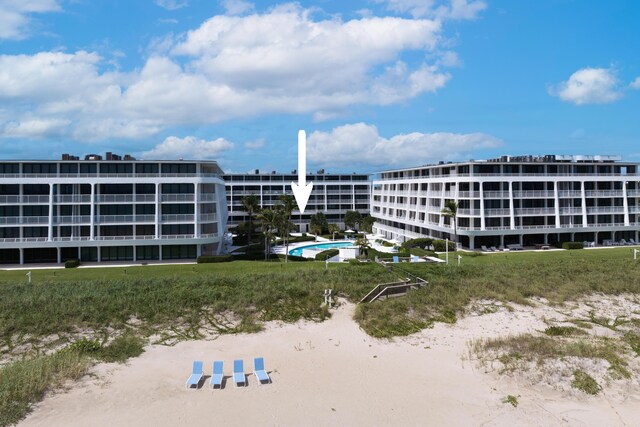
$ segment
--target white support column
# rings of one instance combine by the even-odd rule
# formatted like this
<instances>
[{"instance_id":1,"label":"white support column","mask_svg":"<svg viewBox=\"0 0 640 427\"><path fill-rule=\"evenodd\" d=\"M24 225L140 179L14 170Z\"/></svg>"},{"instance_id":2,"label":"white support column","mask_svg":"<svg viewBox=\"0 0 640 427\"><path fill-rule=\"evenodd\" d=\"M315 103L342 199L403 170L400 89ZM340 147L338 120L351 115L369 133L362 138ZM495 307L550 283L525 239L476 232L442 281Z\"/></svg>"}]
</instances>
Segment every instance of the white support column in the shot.
<instances>
[{"instance_id":1,"label":"white support column","mask_svg":"<svg viewBox=\"0 0 640 427\"><path fill-rule=\"evenodd\" d=\"M57 252L57 262L59 265L62 261L61 254L61 248L59 247L56 248Z\"/></svg>"},{"instance_id":2,"label":"white support column","mask_svg":"<svg viewBox=\"0 0 640 427\"><path fill-rule=\"evenodd\" d=\"M194 183L194 236L195 238L199 238L200 234L199 229L199 210L200 190L199 185L198 183Z\"/></svg>"},{"instance_id":3,"label":"white support column","mask_svg":"<svg viewBox=\"0 0 640 427\"><path fill-rule=\"evenodd\" d=\"M510 229L513 229L512 230L516 228L515 223L515 209L514 205L513 188L513 182L511 179L508 183L508 187L510 206Z\"/></svg>"},{"instance_id":4,"label":"white support column","mask_svg":"<svg viewBox=\"0 0 640 427\"><path fill-rule=\"evenodd\" d=\"M95 237L96 215L96 184L91 182L91 200L90 209L89 216L90 214L89 223L89 240L94 240L96 236Z\"/></svg>"},{"instance_id":5,"label":"white support column","mask_svg":"<svg viewBox=\"0 0 640 427\"><path fill-rule=\"evenodd\" d=\"M19 203L19 219L20 223L18 225L20 242L24 237L24 226L22 223L24 216L24 211L23 209L24 203L22 203L22 199L24 192L23 184L19 184L19 193L18 197ZM22 253L22 248L21 250L21 255Z\"/></svg>"},{"instance_id":6,"label":"white support column","mask_svg":"<svg viewBox=\"0 0 640 427\"><path fill-rule=\"evenodd\" d=\"M480 206L481 226L481 230L485 230L486 225L485 224L485 218L484 197L484 181L483 183L481 180L479 189L480 191Z\"/></svg>"},{"instance_id":7,"label":"white support column","mask_svg":"<svg viewBox=\"0 0 640 427\"><path fill-rule=\"evenodd\" d=\"M19 261L20 265L24 264L24 248L19 248Z\"/></svg>"},{"instance_id":8,"label":"white support column","mask_svg":"<svg viewBox=\"0 0 640 427\"><path fill-rule=\"evenodd\" d=\"M585 183L584 181L581 181L581 193L582 207L583 223L583 227L587 227L588 223L586 200L586 196Z\"/></svg>"},{"instance_id":9,"label":"white support column","mask_svg":"<svg viewBox=\"0 0 640 427\"><path fill-rule=\"evenodd\" d=\"M99 246L97 246L96 249L97 262L101 262L101 247Z\"/></svg>"},{"instance_id":10,"label":"white support column","mask_svg":"<svg viewBox=\"0 0 640 427\"><path fill-rule=\"evenodd\" d=\"M630 225L629 216L629 210L627 198L627 182L623 180L623 199L624 219L624 223L625 227Z\"/></svg>"},{"instance_id":11,"label":"white support column","mask_svg":"<svg viewBox=\"0 0 640 427\"><path fill-rule=\"evenodd\" d=\"M132 234L133 240L135 240L137 235L136 231L137 225L138 222L136 217L137 215L137 201L136 184L134 181L132 184L132 216L133 214ZM135 247L134 245L134 261L135 259ZM135 167L134 170L135 172Z\"/></svg>"},{"instance_id":12,"label":"white support column","mask_svg":"<svg viewBox=\"0 0 640 427\"><path fill-rule=\"evenodd\" d=\"M48 241L52 241L53 239L53 204L54 188L55 184L51 182L50 186L49 197L49 201L48 224Z\"/></svg>"},{"instance_id":13,"label":"white support column","mask_svg":"<svg viewBox=\"0 0 640 427\"><path fill-rule=\"evenodd\" d=\"M559 193L559 188L558 190L559 182L557 181L555 182L554 183L554 189L555 211L555 218L556 228L560 228L560 214ZM545 239L547 235L545 233ZM547 243L545 240L545 245Z\"/></svg>"},{"instance_id":14,"label":"white support column","mask_svg":"<svg viewBox=\"0 0 640 427\"><path fill-rule=\"evenodd\" d=\"M160 220L161 202L160 183L156 183L155 200L155 239L160 239Z\"/></svg>"}]
</instances>

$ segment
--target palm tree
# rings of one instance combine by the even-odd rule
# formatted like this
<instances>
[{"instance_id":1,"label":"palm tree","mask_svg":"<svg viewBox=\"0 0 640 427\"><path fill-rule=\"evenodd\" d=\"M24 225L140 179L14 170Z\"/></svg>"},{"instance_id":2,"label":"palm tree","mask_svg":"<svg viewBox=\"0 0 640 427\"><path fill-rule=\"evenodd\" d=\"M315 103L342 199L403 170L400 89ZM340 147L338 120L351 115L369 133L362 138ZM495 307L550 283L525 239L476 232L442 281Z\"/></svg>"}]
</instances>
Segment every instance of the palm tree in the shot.
<instances>
[{"instance_id":1,"label":"palm tree","mask_svg":"<svg viewBox=\"0 0 640 427\"><path fill-rule=\"evenodd\" d=\"M332 239L335 240L335 233L339 231L339 226L338 228L337 224L332 223L328 225L328 232L332 235Z\"/></svg>"},{"instance_id":2,"label":"palm tree","mask_svg":"<svg viewBox=\"0 0 640 427\"><path fill-rule=\"evenodd\" d=\"M458 239L457 230L457 213L459 205L456 201L452 200L447 200L445 203L445 207L441 210L441 214L447 217L451 218L454 226L455 248L456 254L457 256L457 243Z\"/></svg>"},{"instance_id":3,"label":"palm tree","mask_svg":"<svg viewBox=\"0 0 640 427\"><path fill-rule=\"evenodd\" d=\"M258 219L260 220L264 236L265 236L265 260L267 260L268 255L270 252L270 247L271 239L278 226L278 216L276 211L268 208L264 208L266 209L262 209L258 215Z\"/></svg>"},{"instance_id":4,"label":"palm tree","mask_svg":"<svg viewBox=\"0 0 640 427\"><path fill-rule=\"evenodd\" d=\"M249 222L248 237L247 245L251 245L251 236L253 228L253 216L255 212L259 210L259 201L257 196L253 194L241 198L242 203L243 207L249 218Z\"/></svg>"},{"instance_id":5,"label":"palm tree","mask_svg":"<svg viewBox=\"0 0 640 427\"><path fill-rule=\"evenodd\" d=\"M293 224L291 220L292 211L296 208L297 204L294 197L286 194L279 195L280 202L282 203L282 207L286 216L286 232L283 237L285 241L285 263L288 262L288 252L289 234L293 229Z\"/></svg>"},{"instance_id":6,"label":"palm tree","mask_svg":"<svg viewBox=\"0 0 640 427\"><path fill-rule=\"evenodd\" d=\"M354 244L359 247L359 252L362 256L363 253L368 255L368 254L367 250L370 248L370 244L368 240L364 237L360 237L355 240Z\"/></svg>"}]
</instances>

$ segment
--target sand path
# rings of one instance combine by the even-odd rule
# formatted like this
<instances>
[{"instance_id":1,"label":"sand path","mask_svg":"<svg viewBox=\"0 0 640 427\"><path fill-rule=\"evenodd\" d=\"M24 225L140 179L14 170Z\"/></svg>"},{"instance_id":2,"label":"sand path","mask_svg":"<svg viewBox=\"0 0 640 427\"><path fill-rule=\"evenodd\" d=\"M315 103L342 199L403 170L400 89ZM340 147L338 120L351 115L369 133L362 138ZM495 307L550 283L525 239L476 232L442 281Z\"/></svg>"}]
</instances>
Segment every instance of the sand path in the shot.
<instances>
[{"instance_id":1,"label":"sand path","mask_svg":"<svg viewBox=\"0 0 640 427\"><path fill-rule=\"evenodd\" d=\"M627 397L601 395L594 397L572 395L485 372L463 358L467 353L467 342L473 338L505 335L545 328L530 308L517 307L513 313L505 311L461 319L455 326L440 324L406 338L391 341L374 339L363 333L352 319L354 305L344 304L324 323L270 324L259 334L221 336L214 340L182 342L173 347L149 346L144 354L125 365L101 364L92 369L92 373L69 391L47 397L21 425L26 426L99 426L252 425L319 426L400 425L404 426L533 425L640 425L640 396L638 392ZM225 361L226 383L224 389L212 391L206 385L198 390L185 390L184 385L194 359L205 360L205 374L210 374L213 358ZM233 358L244 358L246 371L251 372L254 356L263 356L273 381L270 385L259 385L253 375L248 375L248 387L236 389L230 378ZM509 394L519 396L519 406L515 408L501 401Z\"/></svg>"}]
</instances>

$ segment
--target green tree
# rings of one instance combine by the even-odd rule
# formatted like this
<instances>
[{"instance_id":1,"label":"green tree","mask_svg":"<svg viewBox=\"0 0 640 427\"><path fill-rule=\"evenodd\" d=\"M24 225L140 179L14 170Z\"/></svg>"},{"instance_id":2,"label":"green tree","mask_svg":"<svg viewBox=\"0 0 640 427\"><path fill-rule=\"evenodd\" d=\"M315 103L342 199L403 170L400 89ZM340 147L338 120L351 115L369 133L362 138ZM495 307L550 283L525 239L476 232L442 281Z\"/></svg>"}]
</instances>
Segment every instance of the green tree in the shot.
<instances>
[{"instance_id":1,"label":"green tree","mask_svg":"<svg viewBox=\"0 0 640 427\"><path fill-rule=\"evenodd\" d=\"M327 228L330 235L331 234L332 235L332 239L335 239L335 232L336 234L339 230L339 228L337 224L331 223L332 224L328 224Z\"/></svg>"},{"instance_id":2,"label":"green tree","mask_svg":"<svg viewBox=\"0 0 640 427\"><path fill-rule=\"evenodd\" d=\"M447 200L443 209L441 210L441 214L445 216L450 218L453 223L454 229L454 233L455 251L457 256L457 244L458 240L457 227L457 214L459 205L456 201L452 200Z\"/></svg>"},{"instance_id":3,"label":"green tree","mask_svg":"<svg viewBox=\"0 0 640 427\"><path fill-rule=\"evenodd\" d=\"M362 215L357 211L352 211L350 210L345 213L344 219L345 227L353 229L357 229L357 227L356 226L360 224L362 220Z\"/></svg>"},{"instance_id":4,"label":"green tree","mask_svg":"<svg viewBox=\"0 0 640 427\"><path fill-rule=\"evenodd\" d=\"M318 235L322 234L323 230L328 229L328 223L325 215L321 212L318 212L310 217L310 229L313 234Z\"/></svg>"},{"instance_id":5,"label":"green tree","mask_svg":"<svg viewBox=\"0 0 640 427\"><path fill-rule=\"evenodd\" d=\"M242 198L242 204L244 209L248 216L248 222L249 224L247 236L248 236L247 240L247 244L250 245L251 243L251 236L253 228L253 216L259 209L259 200L257 196L253 194L246 196Z\"/></svg>"},{"instance_id":6,"label":"green tree","mask_svg":"<svg viewBox=\"0 0 640 427\"><path fill-rule=\"evenodd\" d=\"M274 209L266 208L262 209L258 215L258 219L261 223L262 231L265 237L265 260L267 260L270 253L271 245L271 241L276 232L277 232L279 219L278 213Z\"/></svg>"},{"instance_id":7,"label":"green tree","mask_svg":"<svg viewBox=\"0 0 640 427\"><path fill-rule=\"evenodd\" d=\"M295 225L291 222L291 216L293 211L297 205L294 197L286 194L279 195L279 198L285 217L282 221L281 228L282 231L287 231L281 236L284 240L285 244L285 262L288 262L288 253L289 241L290 233L295 229Z\"/></svg>"},{"instance_id":8,"label":"green tree","mask_svg":"<svg viewBox=\"0 0 640 427\"><path fill-rule=\"evenodd\" d=\"M368 240L364 237L360 237L355 240L354 244L359 247L359 252L360 256L364 256L367 257L368 255L368 249L370 248L370 244Z\"/></svg>"},{"instance_id":9,"label":"green tree","mask_svg":"<svg viewBox=\"0 0 640 427\"><path fill-rule=\"evenodd\" d=\"M372 227L375 221L375 218L371 216L367 216L362 219L362 227L364 231L368 233L372 233Z\"/></svg>"}]
</instances>

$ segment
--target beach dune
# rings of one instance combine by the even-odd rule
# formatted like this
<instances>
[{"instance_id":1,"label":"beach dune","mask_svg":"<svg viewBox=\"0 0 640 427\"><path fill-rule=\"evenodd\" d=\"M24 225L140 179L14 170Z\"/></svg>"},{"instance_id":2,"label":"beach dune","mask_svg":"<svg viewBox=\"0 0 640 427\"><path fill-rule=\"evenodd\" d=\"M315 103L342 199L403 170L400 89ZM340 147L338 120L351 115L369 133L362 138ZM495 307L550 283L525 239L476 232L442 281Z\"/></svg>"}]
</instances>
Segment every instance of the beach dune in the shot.
<instances>
[{"instance_id":1,"label":"beach dune","mask_svg":"<svg viewBox=\"0 0 640 427\"><path fill-rule=\"evenodd\" d=\"M640 398L637 394L615 401L605 395L582 397L487 372L465 359L468 341L474 338L514 334L542 328L542 324L525 309L468 317L453 325L438 324L412 336L389 341L374 339L365 334L352 319L354 306L343 302L331 319L321 323L268 324L263 332L255 334L225 335L209 340L181 342L172 347L157 345L147 347L146 352L125 365L101 364L92 369L92 373L67 391L46 397L20 425L27 426L81 426L268 425L300 426L373 425L438 425L457 426L480 425L636 425L640 418ZM222 390L211 390L205 382L199 390L187 390L184 386L194 360L204 360L207 381L213 359L225 361L225 382ZM273 383L262 386L252 374L253 358L262 355ZM231 378L233 359L243 358L249 386L236 388ZM519 396L517 408L502 402L507 395Z\"/></svg>"}]
</instances>

